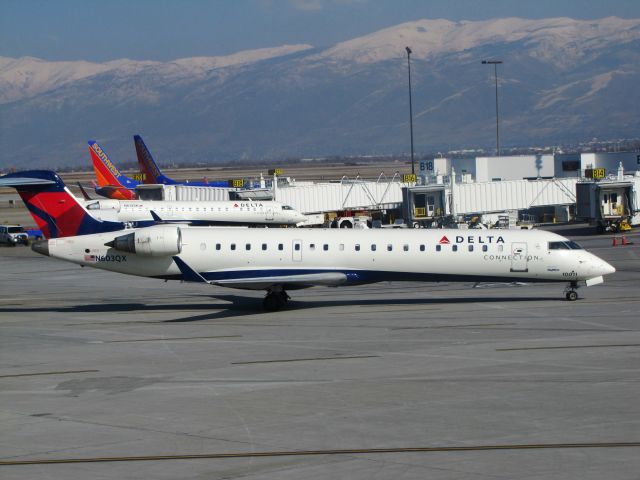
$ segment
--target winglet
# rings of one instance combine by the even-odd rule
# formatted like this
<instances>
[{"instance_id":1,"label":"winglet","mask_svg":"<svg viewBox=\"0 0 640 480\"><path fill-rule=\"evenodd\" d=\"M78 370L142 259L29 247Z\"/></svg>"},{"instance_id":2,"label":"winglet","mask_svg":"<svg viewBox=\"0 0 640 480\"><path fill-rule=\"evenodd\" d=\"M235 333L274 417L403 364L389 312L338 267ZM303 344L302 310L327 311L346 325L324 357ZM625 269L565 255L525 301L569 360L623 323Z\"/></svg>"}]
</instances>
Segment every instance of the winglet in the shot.
<instances>
[{"instance_id":1,"label":"winglet","mask_svg":"<svg viewBox=\"0 0 640 480\"><path fill-rule=\"evenodd\" d=\"M193 269L185 262L181 258L177 256L172 257L183 276L183 280L188 282L205 283L210 283L203 276Z\"/></svg>"},{"instance_id":2,"label":"winglet","mask_svg":"<svg viewBox=\"0 0 640 480\"><path fill-rule=\"evenodd\" d=\"M78 180L77 184L85 200L92 200L92 199L88 194L84 188Z\"/></svg>"}]
</instances>

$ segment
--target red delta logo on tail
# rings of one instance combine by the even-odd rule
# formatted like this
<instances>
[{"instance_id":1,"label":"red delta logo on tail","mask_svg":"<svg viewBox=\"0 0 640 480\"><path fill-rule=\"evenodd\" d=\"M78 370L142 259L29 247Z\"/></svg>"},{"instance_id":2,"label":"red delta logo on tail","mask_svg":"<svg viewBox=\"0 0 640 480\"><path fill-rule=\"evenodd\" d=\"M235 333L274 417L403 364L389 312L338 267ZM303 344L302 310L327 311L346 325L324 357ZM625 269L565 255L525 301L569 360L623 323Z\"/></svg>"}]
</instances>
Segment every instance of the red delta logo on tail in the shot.
<instances>
[{"instance_id":1,"label":"red delta logo on tail","mask_svg":"<svg viewBox=\"0 0 640 480\"><path fill-rule=\"evenodd\" d=\"M46 238L66 237L120 230L124 228L124 224L117 222L100 221L91 216L68 189L58 175L51 171L39 170L10 173L0 177L0 185L14 187L18 192L36 223Z\"/></svg>"}]
</instances>

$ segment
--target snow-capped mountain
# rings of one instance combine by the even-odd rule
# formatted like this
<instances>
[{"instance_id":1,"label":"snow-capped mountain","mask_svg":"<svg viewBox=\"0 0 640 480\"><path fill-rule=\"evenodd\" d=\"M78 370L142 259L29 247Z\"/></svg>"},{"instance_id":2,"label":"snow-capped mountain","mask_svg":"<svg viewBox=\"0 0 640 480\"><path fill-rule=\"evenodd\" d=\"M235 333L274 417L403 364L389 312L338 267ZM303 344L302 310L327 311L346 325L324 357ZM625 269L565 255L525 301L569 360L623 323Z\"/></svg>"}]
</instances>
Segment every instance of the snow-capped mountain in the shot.
<instances>
[{"instance_id":1,"label":"snow-capped mountain","mask_svg":"<svg viewBox=\"0 0 640 480\"><path fill-rule=\"evenodd\" d=\"M31 58L0 58L0 167L87 165L86 139L97 138L115 160L130 161L135 157L130 136L142 133L160 162L197 160L207 162L239 158L404 152L408 150L407 63L405 46L411 46L415 141L417 150L492 146L494 137L493 69L480 63L482 59L499 58L501 133L504 145L545 144L589 139L638 136L640 129L640 19L627 20L616 18L586 21L563 18L536 20L509 18L478 22L419 19L321 49L302 44L240 52L230 56L189 58L166 62L120 60L104 63L78 62L52 62Z\"/></svg>"}]
</instances>

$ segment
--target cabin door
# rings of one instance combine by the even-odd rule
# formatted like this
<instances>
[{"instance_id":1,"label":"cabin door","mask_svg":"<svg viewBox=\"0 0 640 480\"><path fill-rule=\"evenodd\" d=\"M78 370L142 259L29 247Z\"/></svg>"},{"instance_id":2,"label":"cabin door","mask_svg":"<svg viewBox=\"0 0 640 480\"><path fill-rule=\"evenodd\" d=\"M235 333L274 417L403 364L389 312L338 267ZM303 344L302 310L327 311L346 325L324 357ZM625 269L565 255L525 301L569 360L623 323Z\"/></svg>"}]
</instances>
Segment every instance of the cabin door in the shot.
<instances>
[{"instance_id":1,"label":"cabin door","mask_svg":"<svg viewBox=\"0 0 640 480\"><path fill-rule=\"evenodd\" d=\"M302 260L302 241L300 240L293 240L292 243L292 260L294 261L298 261L298 262Z\"/></svg>"},{"instance_id":2,"label":"cabin door","mask_svg":"<svg viewBox=\"0 0 640 480\"><path fill-rule=\"evenodd\" d=\"M523 242L515 242L511 244L511 272L528 272L527 257L527 244Z\"/></svg>"}]
</instances>

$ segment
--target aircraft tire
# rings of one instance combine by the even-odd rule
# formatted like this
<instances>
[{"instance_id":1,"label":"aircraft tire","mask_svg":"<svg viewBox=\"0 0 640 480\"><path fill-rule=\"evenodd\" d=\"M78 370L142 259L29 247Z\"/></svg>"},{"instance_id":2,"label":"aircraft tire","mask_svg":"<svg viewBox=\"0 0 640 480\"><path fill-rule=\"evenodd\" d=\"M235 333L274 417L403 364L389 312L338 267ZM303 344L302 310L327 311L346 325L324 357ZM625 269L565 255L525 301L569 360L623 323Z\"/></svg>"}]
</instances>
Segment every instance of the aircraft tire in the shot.
<instances>
[{"instance_id":1,"label":"aircraft tire","mask_svg":"<svg viewBox=\"0 0 640 480\"><path fill-rule=\"evenodd\" d=\"M572 290L566 293L566 299L569 301L574 301L578 299L578 295L576 291Z\"/></svg>"},{"instance_id":2,"label":"aircraft tire","mask_svg":"<svg viewBox=\"0 0 640 480\"><path fill-rule=\"evenodd\" d=\"M284 304L282 297L278 294L270 293L266 295L263 301L263 307L265 311L271 312L279 310Z\"/></svg>"}]
</instances>

